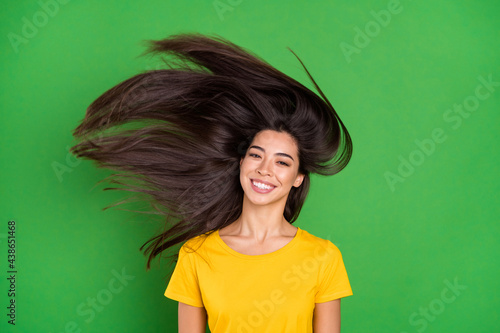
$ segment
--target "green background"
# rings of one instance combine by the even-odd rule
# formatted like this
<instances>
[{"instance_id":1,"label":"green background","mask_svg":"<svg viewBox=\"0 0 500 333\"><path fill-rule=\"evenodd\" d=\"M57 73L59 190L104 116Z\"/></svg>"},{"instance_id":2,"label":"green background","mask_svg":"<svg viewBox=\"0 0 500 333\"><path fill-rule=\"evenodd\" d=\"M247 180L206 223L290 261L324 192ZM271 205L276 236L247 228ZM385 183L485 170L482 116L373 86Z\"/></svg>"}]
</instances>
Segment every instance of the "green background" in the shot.
<instances>
[{"instance_id":1,"label":"green background","mask_svg":"<svg viewBox=\"0 0 500 333\"><path fill-rule=\"evenodd\" d=\"M110 173L86 161L77 161L67 151L74 143L71 132L83 117L87 106L104 91L132 75L157 66L156 61L138 55L144 51L141 40L162 38L180 32L215 33L251 50L287 74L312 87L298 61L285 47L290 46L302 59L347 126L354 143L354 156L346 169L333 177L313 177L310 195L296 225L337 245L342 252L354 295L342 300L342 332L499 332L499 265L499 143L500 71L499 65L500 5L497 1L466 2L401 0L398 6L388 1L268 1L260 0L120 1L4 1L0 23L1 111L1 133L0 304L1 332L177 332L177 303L163 296L170 267L166 261L155 262L152 271L145 272L145 259L137 248L155 232L160 225L144 215L114 209L100 210L124 196L125 192L101 191L106 185L96 183ZM16 220L16 326L7 325L7 221ZM121 285L114 275L123 272L129 277ZM457 283L463 287L453 292L448 285ZM379 13L392 9L391 19ZM486 87L479 78L495 82ZM460 107L465 111L462 116L452 110ZM97 298L95 309L88 303Z\"/></svg>"}]
</instances>

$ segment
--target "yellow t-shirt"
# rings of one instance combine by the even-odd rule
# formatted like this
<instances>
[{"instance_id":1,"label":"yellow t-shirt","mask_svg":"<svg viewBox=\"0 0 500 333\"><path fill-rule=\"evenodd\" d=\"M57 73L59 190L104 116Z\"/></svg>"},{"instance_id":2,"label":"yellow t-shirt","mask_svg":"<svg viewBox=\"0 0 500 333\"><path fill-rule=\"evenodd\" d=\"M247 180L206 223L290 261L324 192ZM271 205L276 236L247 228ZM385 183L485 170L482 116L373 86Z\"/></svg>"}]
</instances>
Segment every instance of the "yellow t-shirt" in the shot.
<instances>
[{"instance_id":1,"label":"yellow t-shirt","mask_svg":"<svg viewBox=\"0 0 500 333\"><path fill-rule=\"evenodd\" d=\"M315 304L353 295L340 251L333 243L315 236L298 227L295 237L283 247L271 253L260 255L247 255L237 252L228 246L220 237L218 231L191 238L180 248L178 261L165 292L166 297L195 307L206 307L209 328L212 333L281 333L303 333L312 332L312 321Z\"/></svg>"}]
</instances>

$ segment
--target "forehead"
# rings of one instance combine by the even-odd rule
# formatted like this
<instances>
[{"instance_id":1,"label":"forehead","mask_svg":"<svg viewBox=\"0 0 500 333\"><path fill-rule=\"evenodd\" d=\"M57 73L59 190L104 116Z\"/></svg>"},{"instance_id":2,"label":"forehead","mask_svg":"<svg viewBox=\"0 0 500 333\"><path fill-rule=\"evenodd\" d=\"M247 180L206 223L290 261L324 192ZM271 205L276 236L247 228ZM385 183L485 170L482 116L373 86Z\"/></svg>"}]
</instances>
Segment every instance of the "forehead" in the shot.
<instances>
[{"instance_id":1,"label":"forehead","mask_svg":"<svg viewBox=\"0 0 500 333\"><path fill-rule=\"evenodd\" d=\"M251 145L256 145L262 147L266 152L273 153L280 152L289 154L295 157L298 153L298 148L296 143L293 137L289 134L285 132L279 132L271 130L265 130L256 134L253 140Z\"/></svg>"}]
</instances>

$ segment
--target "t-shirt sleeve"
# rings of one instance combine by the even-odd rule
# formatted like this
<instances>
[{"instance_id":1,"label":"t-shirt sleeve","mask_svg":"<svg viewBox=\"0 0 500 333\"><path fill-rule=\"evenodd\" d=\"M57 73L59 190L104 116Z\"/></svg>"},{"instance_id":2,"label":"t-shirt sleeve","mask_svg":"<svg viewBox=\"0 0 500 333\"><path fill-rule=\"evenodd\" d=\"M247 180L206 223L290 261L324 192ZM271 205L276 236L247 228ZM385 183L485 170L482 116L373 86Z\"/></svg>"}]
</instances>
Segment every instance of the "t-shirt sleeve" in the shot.
<instances>
[{"instance_id":1,"label":"t-shirt sleeve","mask_svg":"<svg viewBox=\"0 0 500 333\"><path fill-rule=\"evenodd\" d=\"M199 286L197 273L195 264L193 261L193 253L187 252L184 244L179 251L178 259L174 270L164 295L169 298L195 307L204 307Z\"/></svg>"},{"instance_id":2,"label":"t-shirt sleeve","mask_svg":"<svg viewBox=\"0 0 500 333\"><path fill-rule=\"evenodd\" d=\"M329 240L327 250L328 256L325 261L325 265L321 271L321 274L319 278L319 284L315 299L315 303L321 303L352 295L353 295L340 250L332 243Z\"/></svg>"}]
</instances>

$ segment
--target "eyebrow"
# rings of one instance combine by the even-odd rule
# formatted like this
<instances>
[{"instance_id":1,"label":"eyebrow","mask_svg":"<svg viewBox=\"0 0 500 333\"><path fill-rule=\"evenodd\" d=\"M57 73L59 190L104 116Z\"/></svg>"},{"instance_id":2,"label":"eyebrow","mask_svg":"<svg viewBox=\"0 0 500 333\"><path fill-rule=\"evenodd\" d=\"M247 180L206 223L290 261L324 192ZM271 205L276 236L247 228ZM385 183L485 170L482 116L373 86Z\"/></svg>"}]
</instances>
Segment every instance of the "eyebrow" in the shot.
<instances>
[{"instance_id":1,"label":"eyebrow","mask_svg":"<svg viewBox=\"0 0 500 333\"><path fill-rule=\"evenodd\" d=\"M277 153L274 155L276 155L290 158L293 162L295 160L288 154L280 152ZM262 147L254 145L253 145L248 148L249 149L254 148L259 150L263 152L265 152L265 151Z\"/></svg>"}]
</instances>

